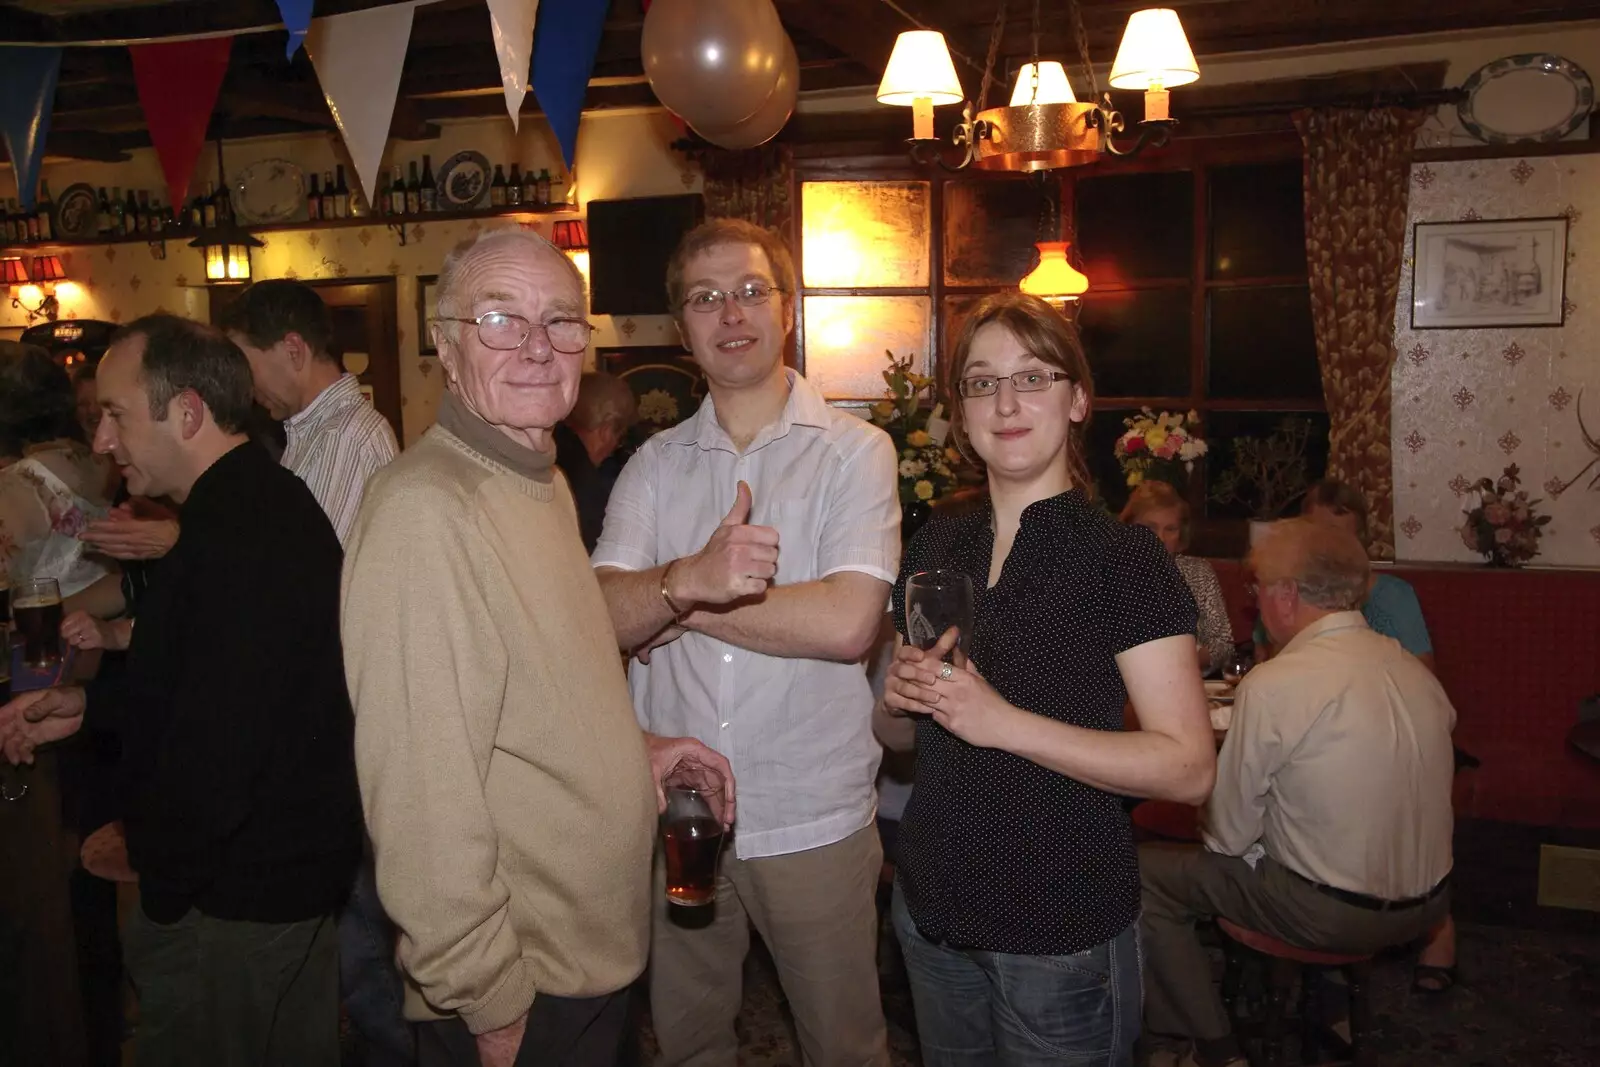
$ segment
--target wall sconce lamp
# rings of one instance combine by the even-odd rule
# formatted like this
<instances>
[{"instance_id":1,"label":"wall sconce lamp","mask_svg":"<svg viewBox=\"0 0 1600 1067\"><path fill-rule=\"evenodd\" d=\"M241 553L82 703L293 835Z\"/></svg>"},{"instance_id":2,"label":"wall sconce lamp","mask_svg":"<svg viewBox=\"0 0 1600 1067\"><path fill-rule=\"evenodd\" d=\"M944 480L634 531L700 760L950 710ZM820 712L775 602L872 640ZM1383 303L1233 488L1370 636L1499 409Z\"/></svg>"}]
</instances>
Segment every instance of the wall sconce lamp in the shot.
<instances>
[{"instance_id":1,"label":"wall sconce lamp","mask_svg":"<svg viewBox=\"0 0 1600 1067\"><path fill-rule=\"evenodd\" d=\"M250 256L250 249L265 247L264 243L231 221L206 231L189 243L191 247L202 250L205 260L206 277L208 284L249 283L252 275Z\"/></svg>"},{"instance_id":2,"label":"wall sconce lamp","mask_svg":"<svg viewBox=\"0 0 1600 1067\"><path fill-rule=\"evenodd\" d=\"M589 255L586 224L580 219L558 221L553 224L552 233L552 242L567 255L570 260L576 265L587 281L589 277Z\"/></svg>"},{"instance_id":3,"label":"wall sconce lamp","mask_svg":"<svg viewBox=\"0 0 1600 1067\"><path fill-rule=\"evenodd\" d=\"M71 283L67 281L63 266L58 255L34 257L31 273L19 257L8 257L0 261L0 282L15 287L11 303L13 308L24 311L30 324L39 317L54 322L59 316L59 303L57 291Z\"/></svg>"}]
</instances>

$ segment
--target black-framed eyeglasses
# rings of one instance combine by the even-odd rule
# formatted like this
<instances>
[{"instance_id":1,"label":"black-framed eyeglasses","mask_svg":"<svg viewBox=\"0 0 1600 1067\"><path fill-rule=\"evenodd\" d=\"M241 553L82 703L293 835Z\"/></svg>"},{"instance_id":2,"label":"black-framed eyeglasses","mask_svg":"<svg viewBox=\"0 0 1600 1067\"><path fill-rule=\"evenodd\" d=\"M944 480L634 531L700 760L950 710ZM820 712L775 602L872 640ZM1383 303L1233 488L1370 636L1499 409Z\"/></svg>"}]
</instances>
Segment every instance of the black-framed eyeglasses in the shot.
<instances>
[{"instance_id":1,"label":"black-framed eyeglasses","mask_svg":"<svg viewBox=\"0 0 1600 1067\"><path fill-rule=\"evenodd\" d=\"M689 293L681 306L697 312L710 313L721 311L730 297L742 308L749 308L767 303L773 294L786 292L782 288L753 280L728 291L713 289L697 290Z\"/></svg>"},{"instance_id":2,"label":"black-framed eyeglasses","mask_svg":"<svg viewBox=\"0 0 1600 1067\"><path fill-rule=\"evenodd\" d=\"M487 348L500 351L508 351L520 349L534 330L543 330L553 350L567 355L586 351L592 332L597 328L584 319L563 317L536 323L513 313L492 311L473 318L438 316L435 321L474 324L480 341Z\"/></svg>"},{"instance_id":3,"label":"black-framed eyeglasses","mask_svg":"<svg viewBox=\"0 0 1600 1067\"><path fill-rule=\"evenodd\" d=\"M979 398L992 396L996 394L1002 381L1009 381L1016 392L1037 392L1050 389L1055 382L1071 380L1071 376L1061 371L1021 371L1007 376L980 375L959 379L958 391L963 398Z\"/></svg>"}]
</instances>

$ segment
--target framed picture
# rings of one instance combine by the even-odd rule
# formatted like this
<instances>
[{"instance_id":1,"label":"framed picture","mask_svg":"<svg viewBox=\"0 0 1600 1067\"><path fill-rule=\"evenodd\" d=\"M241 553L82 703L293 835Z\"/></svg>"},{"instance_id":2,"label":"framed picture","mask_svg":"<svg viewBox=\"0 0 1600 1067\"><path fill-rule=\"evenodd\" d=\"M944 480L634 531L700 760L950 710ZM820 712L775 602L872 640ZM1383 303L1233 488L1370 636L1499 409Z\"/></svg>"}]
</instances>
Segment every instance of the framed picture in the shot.
<instances>
[{"instance_id":1,"label":"framed picture","mask_svg":"<svg viewBox=\"0 0 1600 1067\"><path fill-rule=\"evenodd\" d=\"M437 289L437 275L417 276L417 321L419 354L425 356L437 356L437 351L433 343L430 322Z\"/></svg>"},{"instance_id":2,"label":"framed picture","mask_svg":"<svg viewBox=\"0 0 1600 1067\"><path fill-rule=\"evenodd\" d=\"M620 377L629 385L639 403L639 419L630 435L629 443L633 448L655 433L671 427L695 414L707 390L705 379L698 366L680 346L637 346L598 349L597 368Z\"/></svg>"},{"instance_id":3,"label":"framed picture","mask_svg":"<svg viewBox=\"0 0 1600 1067\"><path fill-rule=\"evenodd\" d=\"M1415 225L1412 307L1412 329L1562 326L1565 312L1564 289L1569 219L1560 216L1548 218L1425 223Z\"/></svg>"}]
</instances>

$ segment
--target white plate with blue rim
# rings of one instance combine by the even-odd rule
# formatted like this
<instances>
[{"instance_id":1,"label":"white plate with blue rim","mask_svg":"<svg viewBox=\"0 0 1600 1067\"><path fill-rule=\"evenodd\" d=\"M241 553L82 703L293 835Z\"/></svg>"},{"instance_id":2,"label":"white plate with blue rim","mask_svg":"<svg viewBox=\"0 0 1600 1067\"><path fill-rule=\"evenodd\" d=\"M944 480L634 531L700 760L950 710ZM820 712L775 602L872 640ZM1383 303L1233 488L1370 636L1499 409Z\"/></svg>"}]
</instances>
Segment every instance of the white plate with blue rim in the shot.
<instances>
[{"instance_id":1,"label":"white plate with blue rim","mask_svg":"<svg viewBox=\"0 0 1600 1067\"><path fill-rule=\"evenodd\" d=\"M490 179L489 161L482 153L468 150L459 152L448 159L440 169L436 182L439 209L452 211L477 209L488 206Z\"/></svg>"},{"instance_id":2,"label":"white plate with blue rim","mask_svg":"<svg viewBox=\"0 0 1600 1067\"><path fill-rule=\"evenodd\" d=\"M1475 71L1463 85L1467 97L1458 104L1458 116L1467 133L1488 144L1559 141L1574 133L1595 108L1594 84L1584 69L1565 57L1546 53L1530 53L1500 58Z\"/></svg>"}]
</instances>

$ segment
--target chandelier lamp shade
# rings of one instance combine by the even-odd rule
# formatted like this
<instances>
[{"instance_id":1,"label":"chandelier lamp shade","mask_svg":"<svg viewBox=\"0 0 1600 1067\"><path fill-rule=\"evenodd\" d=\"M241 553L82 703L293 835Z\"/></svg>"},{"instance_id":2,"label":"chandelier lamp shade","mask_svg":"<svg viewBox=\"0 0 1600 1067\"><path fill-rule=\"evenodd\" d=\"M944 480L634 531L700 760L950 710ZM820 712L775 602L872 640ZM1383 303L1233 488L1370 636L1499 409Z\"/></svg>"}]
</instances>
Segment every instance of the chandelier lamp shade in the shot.
<instances>
[{"instance_id":1,"label":"chandelier lamp shade","mask_svg":"<svg viewBox=\"0 0 1600 1067\"><path fill-rule=\"evenodd\" d=\"M1089 288L1089 279L1069 262L1067 255L1070 246L1068 241L1042 241L1035 244L1039 254L1039 264L1019 282L1019 291L1057 304L1078 300Z\"/></svg>"},{"instance_id":2,"label":"chandelier lamp shade","mask_svg":"<svg viewBox=\"0 0 1600 1067\"><path fill-rule=\"evenodd\" d=\"M1145 92L1145 114L1129 144L1117 142L1127 124L1098 83L1089 55L1077 0L1067 4L1079 46L1079 60L1090 91L1088 102L1079 102L1061 62L1043 60L1039 53L1040 21L1039 0L1033 0L1033 55L1020 71L1007 106L986 108L984 96L994 74L995 48L991 48L984 70L978 102L965 102L961 119L946 142L934 136L932 108L966 100L942 34L925 28L900 34L877 94L880 103L913 107L912 157L920 162L936 162L950 170L966 168L1029 173L1096 162L1109 156L1131 155L1167 143L1176 124L1170 113L1169 89L1198 80L1199 68L1176 11L1166 8L1141 9L1130 16L1110 76L1111 87ZM996 17L995 42L1005 28L1006 2L1001 0ZM960 151L952 162L950 148Z\"/></svg>"}]
</instances>

